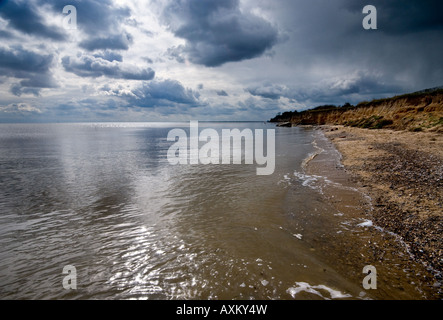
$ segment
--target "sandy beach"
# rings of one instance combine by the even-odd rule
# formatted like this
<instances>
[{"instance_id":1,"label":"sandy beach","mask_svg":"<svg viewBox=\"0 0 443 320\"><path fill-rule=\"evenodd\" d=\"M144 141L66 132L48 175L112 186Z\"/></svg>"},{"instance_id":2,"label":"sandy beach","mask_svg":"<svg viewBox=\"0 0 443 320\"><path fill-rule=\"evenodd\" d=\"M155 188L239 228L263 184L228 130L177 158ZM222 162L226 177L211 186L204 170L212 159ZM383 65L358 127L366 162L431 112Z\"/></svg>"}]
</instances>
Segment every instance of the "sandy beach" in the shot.
<instances>
[{"instance_id":1,"label":"sandy beach","mask_svg":"<svg viewBox=\"0 0 443 320\"><path fill-rule=\"evenodd\" d=\"M440 281L443 268L443 240L441 236L443 231L443 135L433 132L415 132L384 130L373 130L339 126L321 126L320 128L341 154L341 162L353 183L365 194L371 198L372 208L366 213L375 225L400 236L415 259L429 268Z\"/></svg>"}]
</instances>

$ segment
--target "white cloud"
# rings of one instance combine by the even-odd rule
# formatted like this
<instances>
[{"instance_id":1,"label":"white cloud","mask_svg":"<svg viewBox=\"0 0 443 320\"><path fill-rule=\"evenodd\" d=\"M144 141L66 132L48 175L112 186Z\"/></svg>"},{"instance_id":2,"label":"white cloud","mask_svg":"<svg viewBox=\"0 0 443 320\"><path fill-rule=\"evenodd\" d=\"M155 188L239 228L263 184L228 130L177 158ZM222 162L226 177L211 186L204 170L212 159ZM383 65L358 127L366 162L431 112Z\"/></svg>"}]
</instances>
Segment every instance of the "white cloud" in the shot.
<instances>
[{"instance_id":1,"label":"white cloud","mask_svg":"<svg viewBox=\"0 0 443 320\"><path fill-rule=\"evenodd\" d=\"M29 104L25 103L11 103L11 104L4 106L0 106L0 112L8 113L21 114L37 113L39 114L43 112L39 109Z\"/></svg>"}]
</instances>

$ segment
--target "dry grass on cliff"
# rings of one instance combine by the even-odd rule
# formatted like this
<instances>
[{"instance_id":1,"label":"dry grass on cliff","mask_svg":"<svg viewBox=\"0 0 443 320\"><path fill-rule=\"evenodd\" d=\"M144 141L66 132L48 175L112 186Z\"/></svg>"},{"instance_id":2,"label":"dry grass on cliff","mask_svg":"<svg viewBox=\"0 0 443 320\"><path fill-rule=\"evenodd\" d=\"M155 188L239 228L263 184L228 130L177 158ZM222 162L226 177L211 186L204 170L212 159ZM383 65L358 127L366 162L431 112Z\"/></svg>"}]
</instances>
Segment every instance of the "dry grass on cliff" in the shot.
<instances>
[{"instance_id":1,"label":"dry grass on cliff","mask_svg":"<svg viewBox=\"0 0 443 320\"><path fill-rule=\"evenodd\" d=\"M291 117L290 120L293 124L312 125L343 125L353 127L372 129L380 129L384 128L417 132L424 131L443 133L443 90L441 89L428 93L422 93L408 94L391 98L376 100L369 102L362 102L355 106L320 108L299 112L290 113Z\"/></svg>"}]
</instances>

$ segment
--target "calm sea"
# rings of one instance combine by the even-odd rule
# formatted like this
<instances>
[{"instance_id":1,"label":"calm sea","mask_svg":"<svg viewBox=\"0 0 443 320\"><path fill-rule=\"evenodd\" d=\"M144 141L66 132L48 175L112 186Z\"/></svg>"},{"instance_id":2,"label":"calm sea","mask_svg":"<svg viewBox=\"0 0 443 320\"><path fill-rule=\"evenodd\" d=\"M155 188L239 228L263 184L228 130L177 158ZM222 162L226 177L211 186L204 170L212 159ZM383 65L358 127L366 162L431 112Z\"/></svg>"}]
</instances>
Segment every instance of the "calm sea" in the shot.
<instances>
[{"instance_id":1,"label":"calm sea","mask_svg":"<svg viewBox=\"0 0 443 320\"><path fill-rule=\"evenodd\" d=\"M200 123L200 128L209 127L219 131L225 128L276 129L276 171L270 176L256 176L256 165L170 165L166 157L170 143L166 138L171 128L182 128L189 132L189 122L177 123L7 124L0 125L0 299L340 299L420 299L436 297L430 278L422 266L411 263L407 249L397 237L371 225L361 204L367 199L354 188L321 174L308 173L304 164L318 154L317 158L334 159L337 155L318 130L306 128L276 128L270 123ZM362 271L365 264L377 267L377 289L364 290L362 283L365 276ZM63 270L66 265L75 266L77 288L69 290L63 287Z\"/></svg>"}]
</instances>

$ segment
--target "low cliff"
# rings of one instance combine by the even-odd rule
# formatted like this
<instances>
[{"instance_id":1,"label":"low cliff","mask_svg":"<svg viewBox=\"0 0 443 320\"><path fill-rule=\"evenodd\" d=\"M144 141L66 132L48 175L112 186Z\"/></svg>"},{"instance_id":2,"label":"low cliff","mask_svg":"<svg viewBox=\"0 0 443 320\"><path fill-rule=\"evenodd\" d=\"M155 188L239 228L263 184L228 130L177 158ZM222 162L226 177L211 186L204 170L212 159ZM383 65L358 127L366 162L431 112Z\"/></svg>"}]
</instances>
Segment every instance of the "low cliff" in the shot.
<instances>
[{"instance_id":1,"label":"low cliff","mask_svg":"<svg viewBox=\"0 0 443 320\"><path fill-rule=\"evenodd\" d=\"M368 102L362 102L355 106L347 104L340 107L330 105L317 107L313 109L300 112L286 112L270 120L272 122L289 123L293 125L321 125L325 124L334 125L343 125L364 128L376 129L387 128L398 130L423 131L432 131L443 132L443 89L430 89L419 92L383 99L375 100Z\"/></svg>"}]
</instances>

